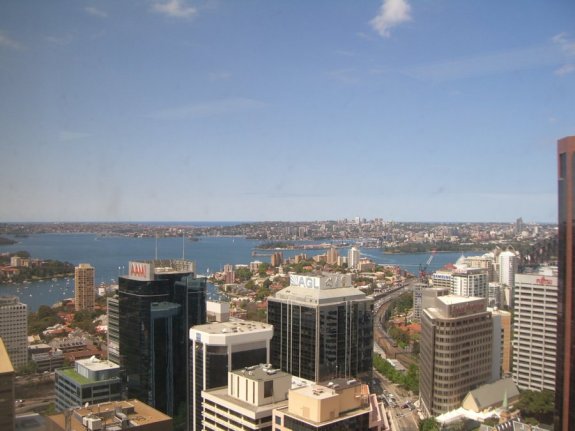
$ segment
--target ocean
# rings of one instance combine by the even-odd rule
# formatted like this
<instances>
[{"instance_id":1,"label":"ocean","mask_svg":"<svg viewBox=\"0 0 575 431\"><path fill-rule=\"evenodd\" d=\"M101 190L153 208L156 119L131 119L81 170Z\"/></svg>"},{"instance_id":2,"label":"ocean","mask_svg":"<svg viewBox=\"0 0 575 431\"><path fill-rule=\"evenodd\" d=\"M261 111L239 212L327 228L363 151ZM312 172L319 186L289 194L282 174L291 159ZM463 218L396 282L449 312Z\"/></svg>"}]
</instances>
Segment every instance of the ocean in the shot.
<instances>
[{"instance_id":1,"label":"ocean","mask_svg":"<svg viewBox=\"0 0 575 431\"><path fill-rule=\"evenodd\" d=\"M96 268L96 284L116 284L119 276L127 272L128 262L132 260L168 259L184 258L196 261L197 275L203 275L222 270L225 264L246 264L255 260L269 262L269 256L253 256L254 248L262 241L246 239L242 237L200 237L198 241L179 238L150 238L104 237L93 234L38 234L23 238L14 238L19 243L7 246L0 246L0 253L27 250L33 258L67 261L75 265L82 263L89 263ZM74 281L72 276L70 279L50 280L18 285L0 285L0 295L17 295L23 303L28 304L29 311L36 311L40 305L51 305L66 298L74 297ZM429 253L403 254L386 254L380 249L368 249L360 248L361 255L369 258L379 264L398 265L407 272L417 273L420 264L425 264L429 257ZM437 253L427 270L433 271L448 263L454 263L462 253ZM303 252L302 250L283 251L284 257L290 257ZM210 286L209 294L212 298L218 294L215 286ZM323 253L319 250L308 251L308 256ZM339 249L341 255L347 255L347 248ZM483 252L469 252L465 255L477 255ZM257 253L265 252L257 249Z\"/></svg>"}]
</instances>

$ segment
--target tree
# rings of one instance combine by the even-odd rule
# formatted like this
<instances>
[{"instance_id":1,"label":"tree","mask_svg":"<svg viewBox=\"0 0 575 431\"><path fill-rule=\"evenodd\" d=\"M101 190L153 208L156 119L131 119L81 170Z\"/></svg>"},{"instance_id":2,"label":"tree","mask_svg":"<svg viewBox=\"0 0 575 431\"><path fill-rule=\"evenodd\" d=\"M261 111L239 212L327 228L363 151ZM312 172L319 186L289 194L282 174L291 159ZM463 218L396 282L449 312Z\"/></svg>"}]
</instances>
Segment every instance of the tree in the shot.
<instances>
[{"instance_id":1,"label":"tree","mask_svg":"<svg viewBox=\"0 0 575 431\"><path fill-rule=\"evenodd\" d=\"M245 267L240 267L236 269L235 274L236 278L240 283L251 279L252 275L251 271L249 268Z\"/></svg>"},{"instance_id":2,"label":"tree","mask_svg":"<svg viewBox=\"0 0 575 431\"><path fill-rule=\"evenodd\" d=\"M436 419L432 417L433 418L429 418L422 420L419 424L419 431L440 431L441 428L440 425Z\"/></svg>"},{"instance_id":3,"label":"tree","mask_svg":"<svg viewBox=\"0 0 575 431\"><path fill-rule=\"evenodd\" d=\"M551 424L553 421L554 407L554 393L548 390L536 391L525 390L521 392L519 401L516 406L522 413L526 417L534 418L538 421L547 424Z\"/></svg>"}]
</instances>

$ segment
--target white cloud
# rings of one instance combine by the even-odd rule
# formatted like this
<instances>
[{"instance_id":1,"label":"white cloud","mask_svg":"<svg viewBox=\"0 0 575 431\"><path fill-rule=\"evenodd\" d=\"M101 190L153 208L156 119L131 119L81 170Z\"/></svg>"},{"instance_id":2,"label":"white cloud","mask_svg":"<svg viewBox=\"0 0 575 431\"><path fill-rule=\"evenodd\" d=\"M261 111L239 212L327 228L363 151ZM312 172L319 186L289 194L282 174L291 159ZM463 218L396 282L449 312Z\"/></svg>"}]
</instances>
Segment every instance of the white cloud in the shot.
<instances>
[{"instance_id":1,"label":"white cloud","mask_svg":"<svg viewBox=\"0 0 575 431\"><path fill-rule=\"evenodd\" d=\"M383 37L389 37L391 28L400 24L412 20L410 13L411 7L406 0L383 0L378 15L370 21L371 27Z\"/></svg>"},{"instance_id":2,"label":"white cloud","mask_svg":"<svg viewBox=\"0 0 575 431\"><path fill-rule=\"evenodd\" d=\"M0 47L3 47L15 50L19 50L23 49L23 45L18 42L6 36L0 32Z\"/></svg>"},{"instance_id":3,"label":"white cloud","mask_svg":"<svg viewBox=\"0 0 575 431\"><path fill-rule=\"evenodd\" d=\"M168 0L164 2L158 2L154 3L152 7L153 11L164 14L170 17L181 18L187 19L191 18L197 14L197 10L195 7L187 5L184 0Z\"/></svg>"},{"instance_id":4,"label":"white cloud","mask_svg":"<svg viewBox=\"0 0 575 431\"><path fill-rule=\"evenodd\" d=\"M461 79L472 77L506 73L549 66L556 66L562 62L564 55L556 49L550 49L549 44L534 46L506 51L490 52L467 57L452 59L441 62L426 64L409 68L403 72L413 78L437 82Z\"/></svg>"},{"instance_id":5,"label":"white cloud","mask_svg":"<svg viewBox=\"0 0 575 431\"><path fill-rule=\"evenodd\" d=\"M173 119L177 120L184 119L210 117L244 112L262 108L267 105L265 103L254 99L244 98L231 98L220 100L197 103L160 111L152 114L151 117L158 119Z\"/></svg>"},{"instance_id":6,"label":"white cloud","mask_svg":"<svg viewBox=\"0 0 575 431\"><path fill-rule=\"evenodd\" d=\"M101 10L91 6L89 6L84 9L88 14L95 16L104 18L108 17L108 16L107 12Z\"/></svg>"},{"instance_id":7,"label":"white cloud","mask_svg":"<svg viewBox=\"0 0 575 431\"><path fill-rule=\"evenodd\" d=\"M565 64L554 72L556 75L561 76L562 76L575 72L575 65L571 64Z\"/></svg>"},{"instance_id":8,"label":"white cloud","mask_svg":"<svg viewBox=\"0 0 575 431\"><path fill-rule=\"evenodd\" d=\"M552 41L559 46L564 53L569 56L575 56L575 42L568 39L566 33L560 33L553 37Z\"/></svg>"}]
</instances>

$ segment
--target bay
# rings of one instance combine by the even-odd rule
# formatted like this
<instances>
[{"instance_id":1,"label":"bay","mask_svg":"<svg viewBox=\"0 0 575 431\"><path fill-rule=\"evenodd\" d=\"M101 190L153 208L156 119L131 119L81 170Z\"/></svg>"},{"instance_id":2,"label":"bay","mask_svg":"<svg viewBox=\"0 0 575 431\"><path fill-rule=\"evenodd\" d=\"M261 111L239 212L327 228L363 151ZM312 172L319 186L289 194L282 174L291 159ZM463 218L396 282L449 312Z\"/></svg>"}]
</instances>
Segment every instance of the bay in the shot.
<instances>
[{"instance_id":1,"label":"bay","mask_svg":"<svg viewBox=\"0 0 575 431\"><path fill-rule=\"evenodd\" d=\"M254 248L262 242L241 237L200 237L198 241L179 238L158 238L104 237L94 234L42 234L21 238L14 238L20 242L14 245L0 246L0 253L27 250L33 258L67 261L75 265L82 263L89 263L96 268L96 284L116 284L119 276L127 272L128 262L133 260L168 259L186 258L195 261L198 275L204 275L222 270L225 264L246 264L255 260L269 263L269 256L253 256ZM23 303L28 304L29 311L36 311L40 305L51 305L66 298L74 297L74 281L72 276L71 279L49 280L17 285L0 285L0 295L17 295ZM417 274L420 265L425 264L430 255L426 253L404 254L386 254L380 249L360 248L361 255L369 258L379 264L397 265L409 272ZM436 253L427 271L433 271L449 263L455 262L462 253ZM292 257L305 251L299 250L283 250L284 257ZM217 289L210 284L208 294L212 299L218 295ZM320 250L307 250L308 257L324 252ZM347 255L348 248L340 248L339 255ZM255 250L259 254L268 254L273 251ZM465 255L477 255L483 252L470 252Z\"/></svg>"}]
</instances>

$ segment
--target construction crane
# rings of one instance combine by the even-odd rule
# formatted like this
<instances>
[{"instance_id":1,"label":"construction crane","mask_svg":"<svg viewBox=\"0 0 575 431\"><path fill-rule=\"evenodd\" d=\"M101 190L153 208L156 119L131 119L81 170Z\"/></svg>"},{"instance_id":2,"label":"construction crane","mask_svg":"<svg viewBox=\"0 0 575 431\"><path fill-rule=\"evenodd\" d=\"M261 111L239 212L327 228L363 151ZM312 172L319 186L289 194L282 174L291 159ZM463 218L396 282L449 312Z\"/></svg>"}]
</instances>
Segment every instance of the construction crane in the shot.
<instances>
[{"instance_id":1,"label":"construction crane","mask_svg":"<svg viewBox=\"0 0 575 431\"><path fill-rule=\"evenodd\" d=\"M420 264L419 267L419 277L421 281L426 281L428 277L428 268L432 261L435 255L436 251L435 249L432 249L431 254L425 263L426 264Z\"/></svg>"}]
</instances>

